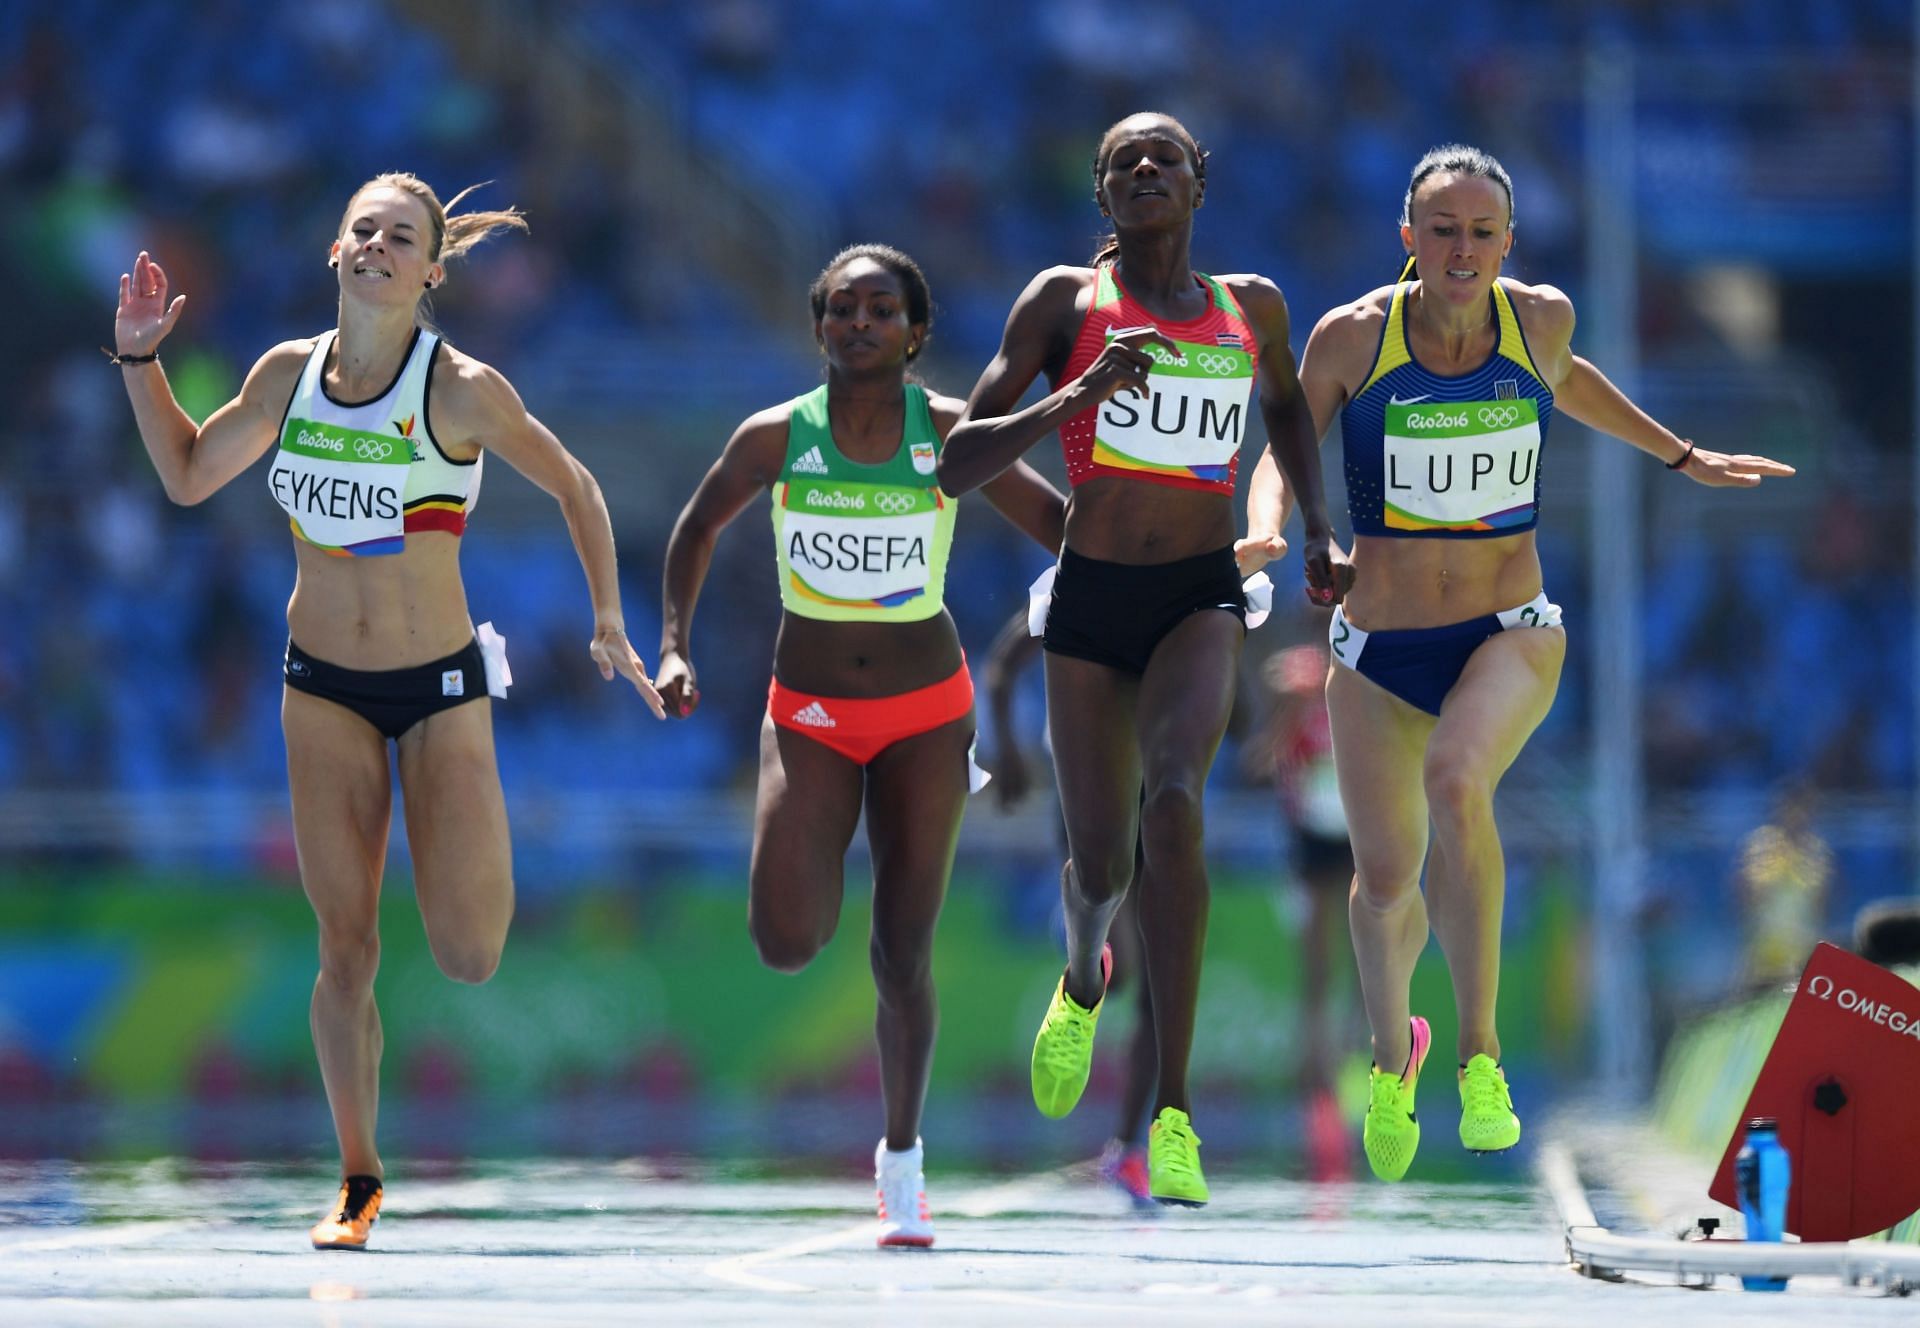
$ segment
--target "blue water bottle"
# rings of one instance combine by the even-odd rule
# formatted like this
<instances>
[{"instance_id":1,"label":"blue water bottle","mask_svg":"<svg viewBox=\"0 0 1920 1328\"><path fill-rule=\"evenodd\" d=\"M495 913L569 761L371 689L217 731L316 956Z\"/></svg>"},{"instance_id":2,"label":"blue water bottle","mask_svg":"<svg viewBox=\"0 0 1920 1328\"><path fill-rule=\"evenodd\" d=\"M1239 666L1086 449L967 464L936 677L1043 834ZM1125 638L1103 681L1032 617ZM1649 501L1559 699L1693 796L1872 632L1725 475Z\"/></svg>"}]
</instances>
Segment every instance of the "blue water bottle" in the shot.
<instances>
[{"instance_id":1,"label":"blue water bottle","mask_svg":"<svg viewBox=\"0 0 1920 1328\"><path fill-rule=\"evenodd\" d=\"M1749 1121L1746 1139L1735 1160L1735 1184L1748 1242L1778 1242L1782 1240L1790 1181L1790 1158L1778 1139L1777 1121L1771 1117L1754 1117ZM1788 1279L1742 1275L1742 1286L1749 1291L1784 1291Z\"/></svg>"}]
</instances>

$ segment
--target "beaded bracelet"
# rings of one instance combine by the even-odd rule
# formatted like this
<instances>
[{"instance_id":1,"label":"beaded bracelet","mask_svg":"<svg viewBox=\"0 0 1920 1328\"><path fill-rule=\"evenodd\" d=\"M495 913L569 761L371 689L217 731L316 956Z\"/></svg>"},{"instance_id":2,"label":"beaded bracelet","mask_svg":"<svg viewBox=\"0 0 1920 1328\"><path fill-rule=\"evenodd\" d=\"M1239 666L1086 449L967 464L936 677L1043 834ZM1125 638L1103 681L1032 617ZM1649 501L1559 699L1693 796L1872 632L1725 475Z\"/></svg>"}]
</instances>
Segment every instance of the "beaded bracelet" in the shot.
<instances>
[{"instance_id":1,"label":"beaded bracelet","mask_svg":"<svg viewBox=\"0 0 1920 1328\"><path fill-rule=\"evenodd\" d=\"M142 355L132 355L108 352L105 347L101 347L102 353L108 355L108 362L112 365L142 364L158 361L158 350Z\"/></svg>"}]
</instances>

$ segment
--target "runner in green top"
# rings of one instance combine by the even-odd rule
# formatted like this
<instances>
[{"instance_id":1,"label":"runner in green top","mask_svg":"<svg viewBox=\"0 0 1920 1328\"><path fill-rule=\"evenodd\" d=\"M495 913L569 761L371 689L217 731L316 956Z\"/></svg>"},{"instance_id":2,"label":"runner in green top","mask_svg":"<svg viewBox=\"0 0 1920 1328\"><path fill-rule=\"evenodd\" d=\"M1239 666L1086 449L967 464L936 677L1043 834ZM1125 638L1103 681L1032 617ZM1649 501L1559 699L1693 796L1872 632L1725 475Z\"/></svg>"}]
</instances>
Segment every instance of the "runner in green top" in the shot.
<instances>
[{"instance_id":1,"label":"runner in green top","mask_svg":"<svg viewBox=\"0 0 1920 1328\"><path fill-rule=\"evenodd\" d=\"M864 807L874 873L872 957L887 1133L875 1152L883 1245L931 1245L918 1134L937 1020L930 961L934 927L945 893L969 785L974 727L971 685L953 621L943 607L943 574L956 503L935 481L936 456L963 405L906 380L931 328L931 298L925 278L911 258L886 246L861 244L834 257L810 290L816 336L827 358L826 384L812 393L753 414L739 427L682 512L666 550L660 689L670 715L687 718L700 701L690 644L692 615L720 532L763 491L771 491L783 603L767 716L761 725L761 766L749 895L749 928L763 963L785 972L803 969L832 936L842 907L844 857ZM1021 465L982 489L1006 517L1055 556L1064 526L1064 499L1036 473Z\"/></svg>"},{"instance_id":2,"label":"runner in green top","mask_svg":"<svg viewBox=\"0 0 1920 1328\"><path fill-rule=\"evenodd\" d=\"M886 460L869 463L848 458L835 444L829 419L829 390L825 384L791 403L786 462L773 491L772 513L783 603L788 613L831 621L918 621L941 613L946 563L958 501L941 493L934 474L941 437L933 422L925 387L905 384L905 416L896 451Z\"/></svg>"}]
</instances>

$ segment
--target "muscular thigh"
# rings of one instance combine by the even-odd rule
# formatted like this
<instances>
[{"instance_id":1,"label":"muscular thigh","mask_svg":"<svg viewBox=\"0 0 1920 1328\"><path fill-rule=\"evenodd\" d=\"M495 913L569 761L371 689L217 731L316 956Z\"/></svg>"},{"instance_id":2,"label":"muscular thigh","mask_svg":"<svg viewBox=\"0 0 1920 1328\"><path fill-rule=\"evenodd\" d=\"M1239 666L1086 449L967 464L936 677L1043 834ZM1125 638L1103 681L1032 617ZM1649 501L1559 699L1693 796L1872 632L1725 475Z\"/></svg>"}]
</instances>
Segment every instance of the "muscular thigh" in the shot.
<instances>
[{"instance_id":1,"label":"muscular thigh","mask_svg":"<svg viewBox=\"0 0 1920 1328\"><path fill-rule=\"evenodd\" d=\"M756 917L793 916L837 918L841 904L845 855L859 820L865 772L860 765L811 738L763 717L755 834L750 875L750 907Z\"/></svg>"},{"instance_id":2,"label":"muscular thigh","mask_svg":"<svg viewBox=\"0 0 1920 1328\"><path fill-rule=\"evenodd\" d=\"M1513 628L1491 637L1474 651L1460 679L1442 704L1440 718L1433 731L1432 751L1464 765L1474 775L1493 783L1501 777L1551 708L1565 656L1564 628Z\"/></svg>"},{"instance_id":3,"label":"muscular thigh","mask_svg":"<svg viewBox=\"0 0 1920 1328\"><path fill-rule=\"evenodd\" d=\"M485 697L427 716L398 739L398 761L409 842L419 904L431 934L438 924L466 919L503 927L512 907L511 843L491 728L491 701Z\"/></svg>"},{"instance_id":4,"label":"muscular thigh","mask_svg":"<svg viewBox=\"0 0 1920 1328\"><path fill-rule=\"evenodd\" d=\"M1044 659L1050 736L1062 815L1066 825L1070 852L1076 859L1095 858L1107 863L1132 862L1141 783L1140 747L1136 721L1140 683L1133 675L1091 661L1049 652Z\"/></svg>"},{"instance_id":5,"label":"muscular thigh","mask_svg":"<svg viewBox=\"0 0 1920 1328\"><path fill-rule=\"evenodd\" d=\"M339 704L286 688L282 713L295 837L303 885L323 928L364 929L374 926L391 812L391 789L385 740L371 725Z\"/></svg>"},{"instance_id":6,"label":"muscular thigh","mask_svg":"<svg viewBox=\"0 0 1920 1328\"><path fill-rule=\"evenodd\" d=\"M1432 717L1400 700L1350 669L1336 665L1331 668L1326 691L1337 776L1357 872L1363 880L1389 882L1416 879L1427 852L1428 810L1422 779L1424 753L1436 722Z\"/></svg>"},{"instance_id":7,"label":"muscular thigh","mask_svg":"<svg viewBox=\"0 0 1920 1328\"><path fill-rule=\"evenodd\" d=\"M1236 615L1218 610L1205 610L1191 614L1158 643L1141 683L1136 711L1147 791L1168 780L1202 786L1227 727L1233 704L1239 658L1246 630Z\"/></svg>"},{"instance_id":8,"label":"muscular thigh","mask_svg":"<svg viewBox=\"0 0 1920 1328\"><path fill-rule=\"evenodd\" d=\"M928 938L945 895L969 791L969 750L975 734L972 714L891 745L868 766L865 802L868 839L874 863L874 934L901 943Z\"/></svg>"}]
</instances>

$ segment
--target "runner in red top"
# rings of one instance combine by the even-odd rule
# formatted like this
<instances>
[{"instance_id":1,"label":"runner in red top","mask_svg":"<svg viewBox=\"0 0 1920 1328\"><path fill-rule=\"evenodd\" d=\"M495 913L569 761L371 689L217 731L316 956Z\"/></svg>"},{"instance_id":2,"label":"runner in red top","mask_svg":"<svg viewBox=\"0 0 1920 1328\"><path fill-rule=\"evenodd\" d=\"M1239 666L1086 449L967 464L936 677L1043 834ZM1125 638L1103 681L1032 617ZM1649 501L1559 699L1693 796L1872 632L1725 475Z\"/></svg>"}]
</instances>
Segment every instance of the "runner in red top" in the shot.
<instances>
[{"instance_id":1,"label":"runner in red top","mask_svg":"<svg viewBox=\"0 0 1920 1328\"><path fill-rule=\"evenodd\" d=\"M1208 1196L1188 1107L1187 1078L1209 899L1202 840L1202 792L1231 710L1246 607L1236 563L1232 481L1257 375L1262 420L1281 455L1304 458L1313 448L1311 420L1295 376L1285 300L1263 276L1202 277L1189 261L1194 215L1206 191L1206 155L1179 121L1153 112L1126 118L1106 132L1094 157L1094 197L1115 228L1089 267L1052 267L1031 281L1010 314L1000 351L975 388L939 459L942 488L958 495L989 480L1058 428L1066 444L1074 488L1044 635L1050 730L1070 852L1062 883L1068 951L1066 971L1036 1041L1031 1072L1036 1103L1046 1115L1065 1115L1084 1090L1105 982L1103 956L1112 919L1133 875L1136 832L1147 862L1140 903L1161 1062L1149 1151L1151 1193L1166 1203L1203 1204ZM1043 373L1055 390L1038 404L1019 410L1026 388ZM1307 560L1327 574L1328 541L1309 540ZM1277 534L1261 550L1277 556Z\"/></svg>"},{"instance_id":2,"label":"runner in red top","mask_svg":"<svg viewBox=\"0 0 1920 1328\"><path fill-rule=\"evenodd\" d=\"M1088 407L1059 426L1070 482L1075 487L1098 476L1114 476L1231 495L1235 489L1243 404L1231 400L1221 406L1208 396L1196 401L1164 392L1140 403L1124 396ZM1146 326L1197 348L1189 354L1190 368L1216 386L1237 389L1242 399L1258 368L1258 341L1234 297L1220 279L1194 274L1212 299L1201 316L1184 322L1158 320L1126 290L1112 265L1096 267L1094 296L1060 379L1069 382L1085 373L1115 334ZM1195 458L1186 464L1158 463L1121 451L1095 433L1116 434L1129 424L1143 424L1154 436L1179 438L1190 427L1226 458Z\"/></svg>"}]
</instances>

